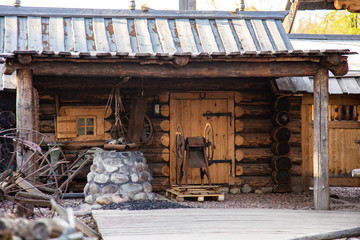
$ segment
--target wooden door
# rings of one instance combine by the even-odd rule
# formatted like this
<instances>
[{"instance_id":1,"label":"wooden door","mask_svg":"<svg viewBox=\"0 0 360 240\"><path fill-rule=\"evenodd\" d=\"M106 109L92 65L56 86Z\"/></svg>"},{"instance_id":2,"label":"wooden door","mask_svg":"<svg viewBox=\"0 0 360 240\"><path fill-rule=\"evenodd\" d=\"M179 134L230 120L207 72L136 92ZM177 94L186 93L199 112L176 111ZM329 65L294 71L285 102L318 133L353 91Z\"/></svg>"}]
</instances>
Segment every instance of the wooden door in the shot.
<instances>
[{"instance_id":1,"label":"wooden door","mask_svg":"<svg viewBox=\"0 0 360 240\"><path fill-rule=\"evenodd\" d=\"M328 127L329 131L329 182L331 186L360 186L360 180L351 177L351 169L360 168L360 144L356 142L360 140L360 100L356 98L346 97L332 97L329 101L329 123ZM308 98L304 97L302 107L302 152L303 162L302 171L305 189L312 185L313 167L313 115L312 98Z\"/></svg>"},{"instance_id":2,"label":"wooden door","mask_svg":"<svg viewBox=\"0 0 360 240\"><path fill-rule=\"evenodd\" d=\"M183 128L185 137L203 136L205 126L208 122L212 124L214 132L215 143L214 160L218 161L210 166L211 179L213 184L232 184L234 177L234 100L234 92L192 92L190 93L172 93L170 99L170 184L176 184L176 167L175 144L175 133L177 124L181 124ZM200 172L199 169L190 169L188 180L188 184L201 184ZM230 113L232 116L214 116L210 118L202 115L207 112L218 113ZM203 183L207 183L207 179L205 175Z\"/></svg>"}]
</instances>

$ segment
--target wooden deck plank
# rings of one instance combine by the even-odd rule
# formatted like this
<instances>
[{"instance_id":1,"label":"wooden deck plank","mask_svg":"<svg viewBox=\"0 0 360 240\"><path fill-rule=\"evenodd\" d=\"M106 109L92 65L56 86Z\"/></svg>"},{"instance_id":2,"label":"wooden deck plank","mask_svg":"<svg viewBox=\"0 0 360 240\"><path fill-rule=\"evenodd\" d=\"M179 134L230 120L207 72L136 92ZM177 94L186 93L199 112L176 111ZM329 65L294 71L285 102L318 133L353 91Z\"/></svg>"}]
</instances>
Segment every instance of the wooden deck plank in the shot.
<instances>
[{"instance_id":1,"label":"wooden deck plank","mask_svg":"<svg viewBox=\"0 0 360 240\"><path fill-rule=\"evenodd\" d=\"M193 239L200 237L203 239L292 239L337 231L350 230L360 233L360 212L330 211L308 211L276 209L193 209L175 209L143 211L98 210L92 212L104 240L120 239L162 239L166 238L177 239Z\"/></svg>"}]
</instances>

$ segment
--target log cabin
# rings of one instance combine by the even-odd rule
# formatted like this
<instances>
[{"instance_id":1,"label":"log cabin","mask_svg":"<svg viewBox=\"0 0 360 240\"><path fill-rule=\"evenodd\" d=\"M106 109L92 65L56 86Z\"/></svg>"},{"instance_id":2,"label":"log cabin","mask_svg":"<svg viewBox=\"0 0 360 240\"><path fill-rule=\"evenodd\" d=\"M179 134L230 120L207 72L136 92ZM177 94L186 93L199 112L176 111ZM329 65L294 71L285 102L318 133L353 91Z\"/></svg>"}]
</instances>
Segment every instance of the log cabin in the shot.
<instances>
[{"instance_id":1,"label":"log cabin","mask_svg":"<svg viewBox=\"0 0 360 240\"><path fill-rule=\"evenodd\" d=\"M97 146L102 147L107 139L116 137L113 130L119 115L125 115L137 108L145 108L144 126L151 128L146 136L140 136L142 143L139 147L148 161L153 177L153 187L155 191L162 191L175 184L179 184L176 171L175 134L177 125L182 124L185 136L202 136L205 124L212 123L214 134L214 161L210 169L213 184L236 186L248 184L254 188L270 186L277 192L288 192L294 186L303 186L302 171L301 100L272 93L271 82L278 78L308 76L314 78L314 143L308 147L314 149L314 186L316 209L329 209L328 168L328 99L328 70L338 77L348 72L347 55L352 53L347 49L312 50L306 51L294 49L282 25L286 12L159 11L145 8L141 10L114 10L39 8L0 6L0 44L3 60L3 75L12 76L16 83L16 111L18 128L38 129L62 144L63 150L70 156L81 149ZM200 184L200 177L197 171L189 171L189 184ZM110 98L116 100L116 106L107 107ZM137 98L142 103L136 105Z\"/></svg>"}]
</instances>

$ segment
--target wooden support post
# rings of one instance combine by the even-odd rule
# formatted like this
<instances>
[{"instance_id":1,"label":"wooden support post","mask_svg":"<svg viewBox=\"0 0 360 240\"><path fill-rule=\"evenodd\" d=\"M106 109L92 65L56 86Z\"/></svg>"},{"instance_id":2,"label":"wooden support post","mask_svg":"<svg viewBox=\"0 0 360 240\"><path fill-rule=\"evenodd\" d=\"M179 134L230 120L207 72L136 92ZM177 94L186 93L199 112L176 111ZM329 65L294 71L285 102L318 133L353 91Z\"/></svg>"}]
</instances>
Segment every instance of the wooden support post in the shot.
<instances>
[{"instance_id":1,"label":"wooden support post","mask_svg":"<svg viewBox=\"0 0 360 240\"><path fill-rule=\"evenodd\" d=\"M196 0L179 0L179 10L196 10Z\"/></svg>"},{"instance_id":2,"label":"wooden support post","mask_svg":"<svg viewBox=\"0 0 360 240\"><path fill-rule=\"evenodd\" d=\"M329 161L328 120L328 104L329 100L328 93L328 70L325 68L320 68L316 74L314 80L314 151L313 160L314 192L314 201L316 210L329 210Z\"/></svg>"},{"instance_id":3,"label":"wooden support post","mask_svg":"<svg viewBox=\"0 0 360 240\"><path fill-rule=\"evenodd\" d=\"M24 70L17 70L17 85L16 108L16 115L17 123L16 121L17 128L26 129L34 129L34 106L33 87L32 74L31 70L26 69ZM31 140L32 136L21 136L26 138L26 140Z\"/></svg>"}]
</instances>

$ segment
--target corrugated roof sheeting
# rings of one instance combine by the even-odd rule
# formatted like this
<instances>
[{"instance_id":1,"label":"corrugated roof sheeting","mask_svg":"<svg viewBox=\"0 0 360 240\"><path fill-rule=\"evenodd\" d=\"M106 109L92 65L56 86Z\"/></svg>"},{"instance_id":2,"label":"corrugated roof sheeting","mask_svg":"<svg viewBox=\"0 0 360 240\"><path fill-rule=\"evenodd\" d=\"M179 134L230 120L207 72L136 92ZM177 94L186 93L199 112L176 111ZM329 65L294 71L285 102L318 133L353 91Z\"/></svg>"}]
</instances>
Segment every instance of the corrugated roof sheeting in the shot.
<instances>
[{"instance_id":1,"label":"corrugated roof sheeting","mask_svg":"<svg viewBox=\"0 0 360 240\"><path fill-rule=\"evenodd\" d=\"M132 54L139 53L164 53L187 52L194 54L204 52L222 52L269 51L292 50L292 46L282 26L281 19L240 19L236 18L226 19L198 19L178 18L174 19L158 18L141 18L70 17L48 17L30 16L26 17L12 16L2 16L0 20L0 51L4 53L25 50L64 52L120 52Z\"/></svg>"},{"instance_id":2,"label":"corrugated roof sheeting","mask_svg":"<svg viewBox=\"0 0 360 240\"><path fill-rule=\"evenodd\" d=\"M313 79L308 77L286 77L282 78L275 79L276 87L275 92L279 92L279 91L283 92L302 93L313 93ZM360 94L360 77L329 77L329 94Z\"/></svg>"}]
</instances>

